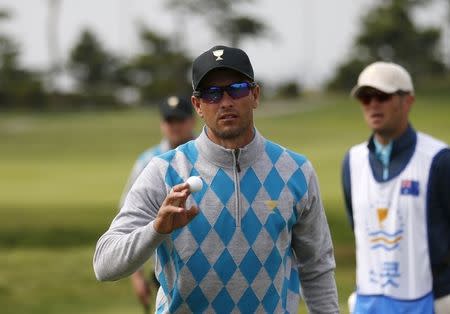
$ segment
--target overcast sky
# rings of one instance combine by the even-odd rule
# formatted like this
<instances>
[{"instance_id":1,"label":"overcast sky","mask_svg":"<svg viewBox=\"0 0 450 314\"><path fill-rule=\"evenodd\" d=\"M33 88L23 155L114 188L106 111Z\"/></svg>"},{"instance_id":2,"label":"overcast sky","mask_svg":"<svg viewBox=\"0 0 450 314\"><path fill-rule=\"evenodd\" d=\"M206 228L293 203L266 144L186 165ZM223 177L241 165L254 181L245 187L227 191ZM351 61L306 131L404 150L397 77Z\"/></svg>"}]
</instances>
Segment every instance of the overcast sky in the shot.
<instances>
[{"instance_id":1,"label":"overcast sky","mask_svg":"<svg viewBox=\"0 0 450 314\"><path fill-rule=\"evenodd\" d=\"M316 87L329 78L338 63L345 59L350 50L352 41L357 33L361 17L377 0L314 0L256 0L253 5L245 7L245 12L261 18L271 26L273 34L269 39L246 40L241 47L247 51L252 61L257 79L276 84L287 79L293 79L309 87ZM138 21L165 33L171 33L177 22L176 16L165 9L161 0L61 0L61 16L59 22L59 39L62 59L66 59L69 51L79 36L81 29L88 27L96 33L106 47L116 54L131 55L139 49L136 27ZM48 0L0 0L0 8L8 8L13 14L11 21L0 27L16 38L21 46L23 64L37 68L45 68L49 62L47 35ZM214 45L223 43L221 38L208 32L205 24L196 17L186 17L186 29L183 45L191 56L196 56ZM443 13L438 10L429 10L421 16L423 20L442 21Z\"/></svg>"}]
</instances>

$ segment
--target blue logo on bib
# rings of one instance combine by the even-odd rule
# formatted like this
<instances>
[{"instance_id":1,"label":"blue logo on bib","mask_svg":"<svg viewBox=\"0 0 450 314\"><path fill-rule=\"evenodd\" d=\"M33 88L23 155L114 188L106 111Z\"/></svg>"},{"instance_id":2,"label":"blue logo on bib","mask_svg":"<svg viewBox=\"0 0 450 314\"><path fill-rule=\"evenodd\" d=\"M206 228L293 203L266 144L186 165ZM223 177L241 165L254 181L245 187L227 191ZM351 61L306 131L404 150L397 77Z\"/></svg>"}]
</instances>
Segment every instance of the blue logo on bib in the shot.
<instances>
[{"instance_id":1,"label":"blue logo on bib","mask_svg":"<svg viewBox=\"0 0 450 314\"><path fill-rule=\"evenodd\" d=\"M418 196L419 194L419 181L409 180L402 180L401 183L401 187L400 194L403 195L409 195Z\"/></svg>"}]
</instances>

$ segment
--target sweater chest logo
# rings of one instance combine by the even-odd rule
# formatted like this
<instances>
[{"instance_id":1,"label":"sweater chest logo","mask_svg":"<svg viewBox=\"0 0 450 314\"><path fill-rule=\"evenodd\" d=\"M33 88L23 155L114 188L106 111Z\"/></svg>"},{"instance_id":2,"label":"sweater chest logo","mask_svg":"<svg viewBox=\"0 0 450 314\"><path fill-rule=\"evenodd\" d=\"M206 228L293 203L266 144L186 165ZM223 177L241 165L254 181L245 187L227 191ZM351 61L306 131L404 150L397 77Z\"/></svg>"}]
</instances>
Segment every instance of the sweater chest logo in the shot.
<instances>
[{"instance_id":1,"label":"sweater chest logo","mask_svg":"<svg viewBox=\"0 0 450 314\"><path fill-rule=\"evenodd\" d=\"M419 196L419 181L413 180L402 180L401 182L400 195L404 195Z\"/></svg>"},{"instance_id":2,"label":"sweater chest logo","mask_svg":"<svg viewBox=\"0 0 450 314\"><path fill-rule=\"evenodd\" d=\"M268 200L264 201L264 202L266 206L267 210L272 211L273 211L273 209L277 207L278 203L276 200Z\"/></svg>"}]
</instances>

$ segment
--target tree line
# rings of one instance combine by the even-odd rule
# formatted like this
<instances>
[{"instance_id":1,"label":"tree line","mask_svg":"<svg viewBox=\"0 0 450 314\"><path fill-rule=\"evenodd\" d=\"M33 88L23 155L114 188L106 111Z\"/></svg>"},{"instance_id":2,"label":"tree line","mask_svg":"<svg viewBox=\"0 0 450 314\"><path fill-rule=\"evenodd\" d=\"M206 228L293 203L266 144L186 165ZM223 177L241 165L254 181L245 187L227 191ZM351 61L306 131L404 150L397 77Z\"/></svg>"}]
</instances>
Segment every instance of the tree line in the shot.
<instances>
[{"instance_id":1,"label":"tree line","mask_svg":"<svg viewBox=\"0 0 450 314\"><path fill-rule=\"evenodd\" d=\"M333 89L342 89L349 90L355 85L355 81L358 75L367 64L379 60L395 62L404 66L412 75L417 86L430 87L430 83L441 82L445 84L450 84L449 74L450 68L450 43L449 38L443 38L444 31L448 30L446 36L450 36L450 0L382 0L379 4L362 17L360 31L354 40L352 52L337 68L334 76L328 83L327 87ZM437 27L428 27L418 26L414 19L414 10L420 10L433 3L437 3L447 10L446 15L446 23Z\"/></svg>"},{"instance_id":2,"label":"tree line","mask_svg":"<svg viewBox=\"0 0 450 314\"><path fill-rule=\"evenodd\" d=\"M166 7L177 19L177 28L174 34L164 35L144 25L139 25L137 29L142 50L127 58L112 54L102 43L101 39L90 29L83 29L63 64L58 60L58 24L60 5L60 0L47 0L48 12L48 34L50 65L48 70L40 72L23 66L19 63L20 49L16 41L2 29L2 25L12 17L8 11L0 9L0 110L65 110L115 108L136 105L151 105L170 94L191 94L190 69L192 58L182 45L185 25L185 16L198 16L211 31L216 32L225 43L237 46L245 39L263 37L269 34L269 26L259 18L238 8L242 5L256 2L256 0L218 0L214 1L204 0L162 0ZM58 88L58 82L63 72L74 81L74 88L69 91L63 91Z\"/></svg>"},{"instance_id":3,"label":"tree line","mask_svg":"<svg viewBox=\"0 0 450 314\"><path fill-rule=\"evenodd\" d=\"M0 10L0 110L68 110L118 108L136 105L152 105L171 93L190 95L190 68L192 56L188 55L182 44L186 16L197 16L225 42L233 46L239 46L244 40L270 37L271 29L265 21L236 9L241 3L255 4L256 0L164 0L165 4L178 20L178 27L174 34L164 35L144 25L140 25L137 30L142 50L127 58L121 57L110 52L91 29L83 29L62 66L58 63L57 30L58 5L60 0L47 0L50 13L49 28L49 51L53 62L47 71L41 72L22 66L19 61L20 49L16 41L2 29L2 23L12 18L6 10ZM348 91L355 83L358 74L365 65L376 60L393 61L403 65L411 71L418 84L429 79L445 79L449 74L450 60L446 60L442 45L442 34L446 27L450 33L450 0L432 0L447 4L448 14L447 24L440 27L421 27L414 21L413 12L431 2L424 0L381 0L362 17L360 30L354 41L352 51L337 67L334 75L325 87L331 89ZM298 82L290 81L278 85L276 95L283 97L296 97L302 92ZM68 92L57 89L57 82L63 69L74 81L74 88Z\"/></svg>"}]
</instances>

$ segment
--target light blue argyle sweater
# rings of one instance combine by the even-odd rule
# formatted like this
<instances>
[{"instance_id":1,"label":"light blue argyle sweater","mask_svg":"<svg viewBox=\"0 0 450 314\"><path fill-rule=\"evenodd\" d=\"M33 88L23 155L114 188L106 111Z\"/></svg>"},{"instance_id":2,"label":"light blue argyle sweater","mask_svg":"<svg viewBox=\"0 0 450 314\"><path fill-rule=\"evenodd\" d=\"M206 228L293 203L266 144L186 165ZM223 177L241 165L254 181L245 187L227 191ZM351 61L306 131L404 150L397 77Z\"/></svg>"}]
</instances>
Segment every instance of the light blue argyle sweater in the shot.
<instances>
[{"instance_id":1,"label":"light blue argyle sweater","mask_svg":"<svg viewBox=\"0 0 450 314\"><path fill-rule=\"evenodd\" d=\"M115 280L130 274L138 268L156 251L156 273L161 285L157 300L157 313L296 313L298 308L300 286L311 313L338 313L337 296L333 270L335 265L330 234L321 201L315 172L307 159L265 139L256 130L254 140L244 148L233 150L226 149L210 141L205 130L198 138L153 159L138 178L126 199L124 206L107 231L98 241L94 259L94 269L99 280ZM186 226L166 235L156 233L152 223L162 203L172 186L183 182L191 175L200 175L204 183L202 190L191 195L188 199L186 209L195 203L201 212Z\"/></svg>"}]
</instances>

